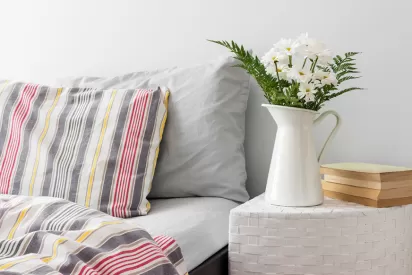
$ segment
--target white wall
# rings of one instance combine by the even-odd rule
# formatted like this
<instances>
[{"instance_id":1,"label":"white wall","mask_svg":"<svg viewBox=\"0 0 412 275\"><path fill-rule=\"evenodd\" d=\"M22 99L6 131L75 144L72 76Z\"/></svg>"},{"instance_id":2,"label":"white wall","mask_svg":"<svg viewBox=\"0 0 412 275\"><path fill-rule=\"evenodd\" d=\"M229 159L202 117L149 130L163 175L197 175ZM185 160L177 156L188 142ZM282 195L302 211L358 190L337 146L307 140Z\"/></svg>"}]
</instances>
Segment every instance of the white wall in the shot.
<instances>
[{"instance_id":1,"label":"white wall","mask_svg":"<svg viewBox=\"0 0 412 275\"><path fill-rule=\"evenodd\" d=\"M1 0L0 13L0 78L15 78L52 84L55 78L70 75L110 75L145 69L201 63L225 52L224 48L208 43L204 39L232 39L246 45L260 55L281 37L293 37L307 30L310 35L323 40L336 52L355 51L364 52L358 63L364 77L355 84L369 90L346 95L327 105L326 109L336 109L343 118L343 126L323 158L323 162L350 161L360 161L412 166L412 88L409 82L412 78L412 65L411 2L407 0L388 1L376 0L348 0L342 1L320 0L259 0L205 0L201 1L187 0L140 0L36 0ZM246 144L249 178L249 189L253 195L263 191L275 133L275 124L260 106L264 99L255 87L249 102ZM332 124L332 120L319 127L315 133L318 147Z\"/></svg>"}]
</instances>

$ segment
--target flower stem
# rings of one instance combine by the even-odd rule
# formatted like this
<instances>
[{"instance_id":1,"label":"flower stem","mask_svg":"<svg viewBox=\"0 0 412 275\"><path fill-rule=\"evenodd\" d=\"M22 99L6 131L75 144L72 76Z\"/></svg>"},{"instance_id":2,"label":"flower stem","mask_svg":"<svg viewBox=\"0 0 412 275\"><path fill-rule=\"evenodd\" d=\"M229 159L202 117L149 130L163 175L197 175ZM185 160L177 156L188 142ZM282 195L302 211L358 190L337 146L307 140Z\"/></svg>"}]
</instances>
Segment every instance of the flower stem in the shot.
<instances>
[{"instance_id":1,"label":"flower stem","mask_svg":"<svg viewBox=\"0 0 412 275\"><path fill-rule=\"evenodd\" d=\"M292 56L290 55L288 56L289 60L289 66L288 64L289 68L292 68Z\"/></svg>"},{"instance_id":2,"label":"flower stem","mask_svg":"<svg viewBox=\"0 0 412 275\"><path fill-rule=\"evenodd\" d=\"M307 57L305 57L302 67L303 70L305 66L307 61Z\"/></svg>"},{"instance_id":3,"label":"flower stem","mask_svg":"<svg viewBox=\"0 0 412 275\"><path fill-rule=\"evenodd\" d=\"M274 62L275 66L276 74L279 82L279 80L280 80L278 72L277 62Z\"/></svg>"},{"instance_id":4,"label":"flower stem","mask_svg":"<svg viewBox=\"0 0 412 275\"><path fill-rule=\"evenodd\" d=\"M282 91L280 83L280 79L279 75L278 70L277 62L274 62L275 66L276 73L278 81L278 87L279 91Z\"/></svg>"},{"instance_id":5,"label":"flower stem","mask_svg":"<svg viewBox=\"0 0 412 275\"><path fill-rule=\"evenodd\" d=\"M316 66L318 59L318 55L315 60L312 64L311 68L311 72L313 73L316 67Z\"/></svg>"}]
</instances>

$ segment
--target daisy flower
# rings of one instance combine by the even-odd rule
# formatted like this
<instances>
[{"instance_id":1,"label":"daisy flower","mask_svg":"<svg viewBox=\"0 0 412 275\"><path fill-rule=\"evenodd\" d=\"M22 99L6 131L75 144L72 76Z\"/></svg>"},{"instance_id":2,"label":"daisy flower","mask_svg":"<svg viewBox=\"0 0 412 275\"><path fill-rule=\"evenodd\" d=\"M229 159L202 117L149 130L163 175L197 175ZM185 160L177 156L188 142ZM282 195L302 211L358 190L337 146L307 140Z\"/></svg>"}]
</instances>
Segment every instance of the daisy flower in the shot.
<instances>
[{"instance_id":1,"label":"daisy flower","mask_svg":"<svg viewBox=\"0 0 412 275\"><path fill-rule=\"evenodd\" d=\"M317 92L313 83L301 83L299 87L299 91L297 94L297 95L300 99L304 98L305 102L311 102L315 100L315 95Z\"/></svg>"},{"instance_id":2,"label":"daisy flower","mask_svg":"<svg viewBox=\"0 0 412 275\"><path fill-rule=\"evenodd\" d=\"M289 67L285 64L277 64L277 68L273 63L273 65L266 67L266 72L270 74L275 77L279 76L280 79L287 79L287 75L289 70Z\"/></svg>"},{"instance_id":3,"label":"daisy flower","mask_svg":"<svg viewBox=\"0 0 412 275\"><path fill-rule=\"evenodd\" d=\"M313 76L314 79L319 80L320 84L322 84L318 86L322 87L325 85L332 85L336 86L338 83L336 76L333 72L327 72L319 70L320 71L316 71Z\"/></svg>"},{"instance_id":4,"label":"daisy flower","mask_svg":"<svg viewBox=\"0 0 412 275\"><path fill-rule=\"evenodd\" d=\"M333 60L333 54L329 49L325 49L316 54L318 58L317 64L320 65L327 65L329 63Z\"/></svg>"},{"instance_id":5,"label":"daisy flower","mask_svg":"<svg viewBox=\"0 0 412 275\"><path fill-rule=\"evenodd\" d=\"M302 46L300 50L304 56L314 60L314 59L318 58L317 64L321 65L325 65L331 61L333 56L333 54L330 50L326 48L326 45L318 40L311 38L309 38L307 33L303 34L301 34L297 39Z\"/></svg>"},{"instance_id":6,"label":"daisy flower","mask_svg":"<svg viewBox=\"0 0 412 275\"><path fill-rule=\"evenodd\" d=\"M271 48L261 59L262 63L266 66L268 66L272 65L276 62L282 63L286 63L288 59L288 57L284 54L281 53L274 48Z\"/></svg>"},{"instance_id":7,"label":"daisy flower","mask_svg":"<svg viewBox=\"0 0 412 275\"><path fill-rule=\"evenodd\" d=\"M312 72L311 74L310 70L304 68L300 68L292 67L289 71L287 76L288 76L289 79L295 80L301 82L309 82L309 81L312 77Z\"/></svg>"},{"instance_id":8,"label":"daisy flower","mask_svg":"<svg viewBox=\"0 0 412 275\"><path fill-rule=\"evenodd\" d=\"M286 39L282 38L279 42L274 45L274 48L281 53L286 54L284 55L290 56L294 54L298 51L302 44L297 41L293 41L292 39Z\"/></svg>"}]
</instances>

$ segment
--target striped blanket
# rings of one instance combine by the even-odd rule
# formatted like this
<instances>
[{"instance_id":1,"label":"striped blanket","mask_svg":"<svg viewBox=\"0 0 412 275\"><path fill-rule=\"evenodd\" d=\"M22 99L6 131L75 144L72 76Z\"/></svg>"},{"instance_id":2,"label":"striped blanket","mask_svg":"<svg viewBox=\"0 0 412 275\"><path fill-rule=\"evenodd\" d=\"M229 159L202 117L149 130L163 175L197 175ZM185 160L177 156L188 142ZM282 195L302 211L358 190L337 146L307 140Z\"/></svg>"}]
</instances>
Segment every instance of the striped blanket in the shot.
<instances>
[{"instance_id":1,"label":"striped blanket","mask_svg":"<svg viewBox=\"0 0 412 275\"><path fill-rule=\"evenodd\" d=\"M187 274L180 249L174 240L165 236L158 236L153 238L143 229L121 219L110 216L96 210L90 209L62 199L47 197L31 197L11 195L0 195L0 274L83 274L87 275L108 274L140 274L163 275L178 275Z\"/></svg>"}]
</instances>

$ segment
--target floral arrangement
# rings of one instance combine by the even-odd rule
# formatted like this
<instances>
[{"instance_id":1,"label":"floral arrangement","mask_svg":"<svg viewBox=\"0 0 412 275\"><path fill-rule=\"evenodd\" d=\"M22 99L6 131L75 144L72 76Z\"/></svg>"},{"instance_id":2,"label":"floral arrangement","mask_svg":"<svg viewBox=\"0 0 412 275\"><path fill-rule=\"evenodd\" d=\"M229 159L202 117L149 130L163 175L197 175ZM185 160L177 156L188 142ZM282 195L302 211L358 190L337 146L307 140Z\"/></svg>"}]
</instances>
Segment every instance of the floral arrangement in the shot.
<instances>
[{"instance_id":1,"label":"floral arrangement","mask_svg":"<svg viewBox=\"0 0 412 275\"><path fill-rule=\"evenodd\" d=\"M359 71L355 68L355 57L359 52L348 52L341 56L337 55L333 57L332 52L321 42L313 38L309 38L307 33L300 35L296 40L288 39L282 39L277 43L261 58L254 56L243 47L233 42L208 40L223 46L229 49L241 63L236 66L244 69L255 78L262 89L267 99L271 104L301 108L318 111L325 102L345 93L356 90L362 90L362 88L356 87L346 88L339 91L339 86L346 81L358 78Z\"/></svg>"}]
</instances>

